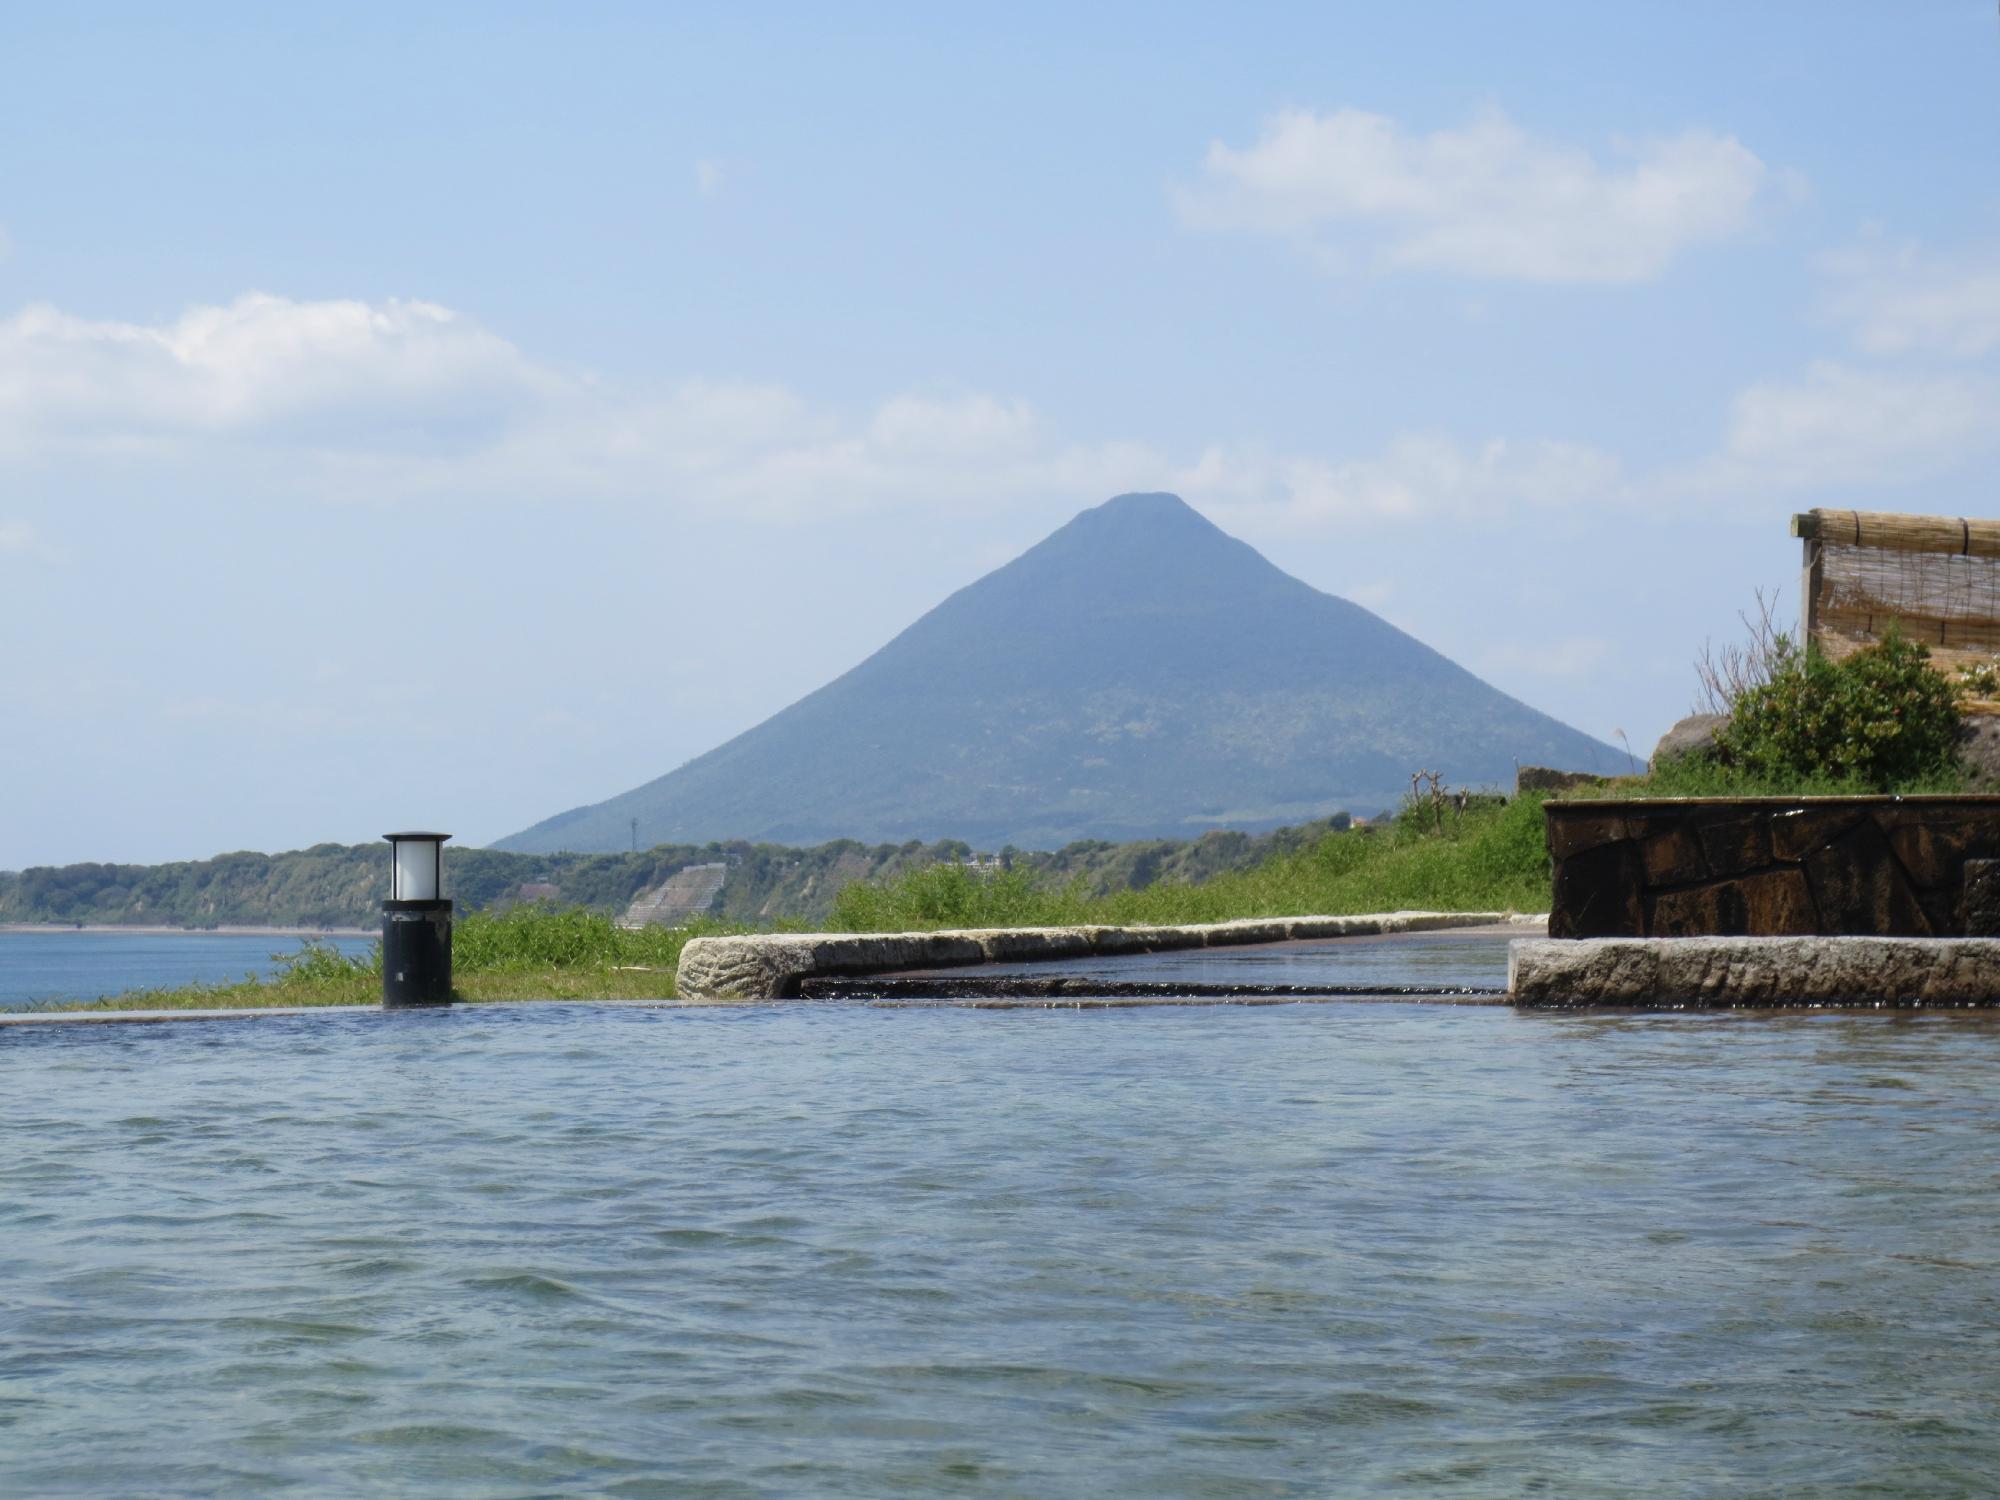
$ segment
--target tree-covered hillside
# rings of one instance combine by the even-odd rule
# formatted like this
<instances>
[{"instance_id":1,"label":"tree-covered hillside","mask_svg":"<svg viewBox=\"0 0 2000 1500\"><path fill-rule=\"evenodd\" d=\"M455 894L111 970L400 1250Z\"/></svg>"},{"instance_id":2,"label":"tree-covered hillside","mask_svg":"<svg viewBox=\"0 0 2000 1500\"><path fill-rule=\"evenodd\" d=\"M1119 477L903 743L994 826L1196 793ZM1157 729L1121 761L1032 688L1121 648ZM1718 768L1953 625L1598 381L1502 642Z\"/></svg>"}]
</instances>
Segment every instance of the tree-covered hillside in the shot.
<instances>
[{"instance_id":1,"label":"tree-covered hillside","mask_svg":"<svg viewBox=\"0 0 2000 1500\"><path fill-rule=\"evenodd\" d=\"M87 863L0 873L0 923L177 926L375 927L389 878L387 844L324 845L282 854L230 853L208 860L146 866ZM970 845L951 841L868 846L845 840L805 849L743 842L663 846L635 853L534 855L475 848L446 848L446 892L464 910L494 909L552 894L555 901L610 912L622 911L636 895L692 864L723 863L728 869L714 916L747 923L814 922L827 916L839 888L854 881L892 879L924 865L974 858ZM1054 853L1026 854L1008 850L990 857L1098 892L1120 891L1157 880L1190 881L1253 864L1275 852L1308 844L1345 818L1259 836L1220 831L1193 841L1128 844L1080 843Z\"/></svg>"}]
</instances>

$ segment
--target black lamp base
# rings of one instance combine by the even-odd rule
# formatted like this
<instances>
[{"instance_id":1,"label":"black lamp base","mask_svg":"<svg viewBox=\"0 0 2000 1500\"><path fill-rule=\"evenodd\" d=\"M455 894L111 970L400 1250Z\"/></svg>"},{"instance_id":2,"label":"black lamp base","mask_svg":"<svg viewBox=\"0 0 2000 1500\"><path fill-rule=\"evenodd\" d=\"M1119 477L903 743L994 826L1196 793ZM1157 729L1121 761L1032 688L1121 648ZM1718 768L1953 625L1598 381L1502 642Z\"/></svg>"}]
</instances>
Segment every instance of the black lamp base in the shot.
<instances>
[{"instance_id":1,"label":"black lamp base","mask_svg":"<svg viewBox=\"0 0 2000 1500\"><path fill-rule=\"evenodd\" d=\"M436 1007L452 1003L452 903L448 900L391 900L383 903L383 1005L385 1009Z\"/></svg>"}]
</instances>

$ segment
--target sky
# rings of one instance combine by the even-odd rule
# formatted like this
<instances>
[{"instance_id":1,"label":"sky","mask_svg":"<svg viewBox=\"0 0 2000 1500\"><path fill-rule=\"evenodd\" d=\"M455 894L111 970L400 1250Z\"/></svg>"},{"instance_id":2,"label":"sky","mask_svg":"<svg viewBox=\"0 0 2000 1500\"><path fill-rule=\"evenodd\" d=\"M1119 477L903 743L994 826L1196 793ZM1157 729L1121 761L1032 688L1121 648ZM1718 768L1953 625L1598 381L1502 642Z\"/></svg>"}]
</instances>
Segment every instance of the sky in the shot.
<instances>
[{"instance_id":1,"label":"sky","mask_svg":"<svg viewBox=\"0 0 2000 1500\"><path fill-rule=\"evenodd\" d=\"M1991 0L1145 6L11 6L0 19L0 869L85 860L153 862L437 827L477 844L666 773L854 665L940 600L1116 492L1167 488L1305 582L1364 604L1505 690L1639 756L1692 705L1703 644L1736 640L1760 590L1794 616L1799 555L1787 518L1814 505L2000 516L2000 19Z\"/></svg>"}]
</instances>

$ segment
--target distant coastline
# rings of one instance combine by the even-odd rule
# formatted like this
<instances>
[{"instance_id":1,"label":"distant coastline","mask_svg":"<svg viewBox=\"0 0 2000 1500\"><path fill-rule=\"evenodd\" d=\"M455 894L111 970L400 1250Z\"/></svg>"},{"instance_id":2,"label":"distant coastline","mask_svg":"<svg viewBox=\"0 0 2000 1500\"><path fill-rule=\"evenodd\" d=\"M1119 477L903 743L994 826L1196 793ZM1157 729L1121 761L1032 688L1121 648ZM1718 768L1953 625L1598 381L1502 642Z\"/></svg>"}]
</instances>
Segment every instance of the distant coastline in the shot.
<instances>
[{"instance_id":1,"label":"distant coastline","mask_svg":"<svg viewBox=\"0 0 2000 1500\"><path fill-rule=\"evenodd\" d=\"M310 927L243 925L223 925L212 927L192 927L157 924L109 924L44 922L40 923L0 923L0 934L53 933L118 933L138 935L213 935L291 937L373 937L381 935L377 929L346 927Z\"/></svg>"}]
</instances>

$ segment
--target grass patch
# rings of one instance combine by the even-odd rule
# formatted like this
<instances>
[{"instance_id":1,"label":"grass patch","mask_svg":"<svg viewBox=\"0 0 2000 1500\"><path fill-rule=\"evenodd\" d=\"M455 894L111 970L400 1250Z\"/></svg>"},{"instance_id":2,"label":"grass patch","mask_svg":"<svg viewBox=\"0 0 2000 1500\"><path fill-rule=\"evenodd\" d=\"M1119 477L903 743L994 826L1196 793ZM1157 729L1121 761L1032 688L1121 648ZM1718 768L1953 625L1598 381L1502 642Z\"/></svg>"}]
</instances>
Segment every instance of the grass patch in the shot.
<instances>
[{"instance_id":1,"label":"grass patch","mask_svg":"<svg viewBox=\"0 0 2000 1500\"><path fill-rule=\"evenodd\" d=\"M1966 775L1958 765L1947 765L1884 786L1860 774L1773 775L1696 756L1669 757L1647 775L1613 778L1595 785L1584 785L1561 794L1564 798L1585 799L1668 797L1837 796L1943 794L1953 794L1967 791Z\"/></svg>"},{"instance_id":2,"label":"grass patch","mask_svg":"<svg viewBox=\"0 0 2000 1500\"><path fill-rule=\"evenodd\" d=\"M1477 806L1460 815L1445 813L1442 831L1427 822L1430 812L1407 812L1387 825L1328 833L1310 849L1282 854L1250 870L1224 873L1199 884L1165 883L1104 895L1088 894L1079 883L1041 884L1025 871L982 872L955 865L932 865L889 881L851 884L838 893L830 924L833 930L856 932L1026 925L1177 924L1262 916L1336 915L1405 909L1546 911L1551 878L1539 794L1530 793L1501 806Z\"/></svg>"},{"instance_id":3,"label":"grass patch","mask_svg":"<svg viewBox=\"0 0 2000 1500\"><path fill-rule=\"evenodd\" d=\"M456 997L463 1002L528 999L673 998L674 974L683 945L693 936L740 930L713 923L630 931L617 927L609 916L576 908L525 906L499 915L473 911L454 922L453 974ZM91 1001L52 1002L37 1009L68 1011L108 1011L377 1005L381 998L380 947L367 956L349 957L326 942L308 939L293 953L274 955L282 966L273 978L130 992Z\"/></svg>"}]
</instances>

